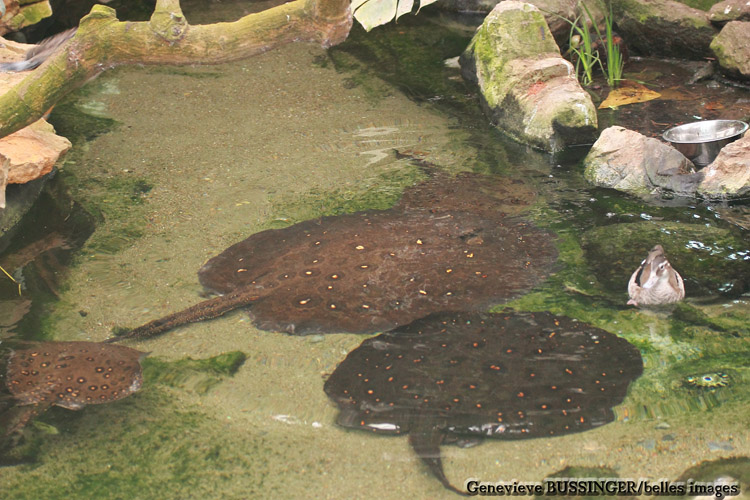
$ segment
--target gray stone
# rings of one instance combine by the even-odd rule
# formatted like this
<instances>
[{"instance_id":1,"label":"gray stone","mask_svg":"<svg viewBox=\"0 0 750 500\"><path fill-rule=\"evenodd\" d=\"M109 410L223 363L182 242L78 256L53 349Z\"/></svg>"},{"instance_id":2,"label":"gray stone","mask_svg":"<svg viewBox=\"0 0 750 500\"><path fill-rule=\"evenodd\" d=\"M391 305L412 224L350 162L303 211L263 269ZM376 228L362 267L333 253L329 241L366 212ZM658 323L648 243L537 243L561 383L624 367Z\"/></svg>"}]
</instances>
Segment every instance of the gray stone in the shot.
<instances>
[{"instance_id":1,"label":"gray stone","mask_svg":"<svg viewBox=\"0 0 750 500\"><path fill-rule=\"evenodd\" d=\"M719 34L713 40L710 46L713 51L716 55L718 61L723 70L731 76L745 80L750 80L750 22L740 21L733 21L726 24Z\"/></svg>"},{"instance_id":2,"label":"gray stone","mask_svg":"<svg viewBox=\"0 0 750 500\"><path fill-rule=\"evenodd\" d=\"M712 23L724 23L730 21L750 21L750 2L747 0L725 0L713 5L709 11L709 18Z\"/></svg>"},{"instance_id":3,"label":"gray stone","mask_svg":"<svg viewBox=\"0 0 750 500\"><path fill-rule=\"evenodd\" d=\"M618 31L629 47L643 54L678 58L699 59L712 56L710 48L711 41L717 32L709 21L707 13L672 0L621 0L612 3Z\"/></svg>"},{"instance_id":4,"label":"gray stone","mask_svg":"<svg viewBox=\"0 0 750 500\"><path fill-rule=\"evenodd\" d=\"M722 198L745 197L750 195L750 134L746 133L744 137L725 146L714 161L702 170L703 178L698 187L698 194L708 198Z\"/></svg>"},{"instance_id":5,"label":"gray stone","mask_svg":"<svg viewBox=\"0 0 750 500\"><path fill-rule=\"evenodd\" d=\"M584 176L590 182L598 186L607 187L645 197L661 194L666 191L685 196L691 196L695 194L698 184L703 177L701 173L695 173L693 164L674 148L658 140L618 126L613 126L604 130L584 160L585 171Z\"/></svg>"},{"instance_id":6,"label":"gray stone","mask_svg":"<svg viewBox=\"0 0 750 500\"><path fill-rule=\"evenodd\" d=\"M464 77L477 83L480 89L483 109L498 128L520 142L551 152L559 151L570 145L591 140L597 125L596 110L589 95L578 84L572 65L560 56L559 50L539 9L527 3L508 0L501 3L489 14L460 59Z\"/></svg>"}]
</instances>

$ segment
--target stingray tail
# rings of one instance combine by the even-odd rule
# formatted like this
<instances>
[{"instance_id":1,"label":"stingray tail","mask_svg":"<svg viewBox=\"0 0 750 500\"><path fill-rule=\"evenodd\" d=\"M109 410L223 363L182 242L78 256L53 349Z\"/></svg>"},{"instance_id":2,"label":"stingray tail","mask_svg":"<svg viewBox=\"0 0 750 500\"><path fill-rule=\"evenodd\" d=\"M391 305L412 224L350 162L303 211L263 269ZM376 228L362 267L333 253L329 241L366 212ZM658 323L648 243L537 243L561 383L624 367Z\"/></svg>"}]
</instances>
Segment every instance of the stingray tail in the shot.
<instances>
[{"instance_id":1,"label":"stingray tail","mask_svg":"<svg viewBox=\"0 0 750 500\"><path fill-rule=\"evenodd\" d=\"M416 453L423 462L446 489L453 491L463 496L468 496L468 492L460 490L452 485L447 478L444 473L440 451L440 446L444 438L444 434L438 429L433 426L428 424L427 428L420 428L423 426L417 426L417 428L412 428L409 433L409 442Z\"/></svg>"},{"instance_id":2,"label":"stingray tail","mask_svg":"<svg viewBox=\"0 0 750 500\"><path fill-rule=\"evenodd\" d=\"M259 298L257 291L243 288L224 295L201 302L182 311L168 315L148 323L105 340L106 344L126 339L140 339L154 337L181 325L218 317L237 308L245 306Z\"/></svg>"}]
</instances>

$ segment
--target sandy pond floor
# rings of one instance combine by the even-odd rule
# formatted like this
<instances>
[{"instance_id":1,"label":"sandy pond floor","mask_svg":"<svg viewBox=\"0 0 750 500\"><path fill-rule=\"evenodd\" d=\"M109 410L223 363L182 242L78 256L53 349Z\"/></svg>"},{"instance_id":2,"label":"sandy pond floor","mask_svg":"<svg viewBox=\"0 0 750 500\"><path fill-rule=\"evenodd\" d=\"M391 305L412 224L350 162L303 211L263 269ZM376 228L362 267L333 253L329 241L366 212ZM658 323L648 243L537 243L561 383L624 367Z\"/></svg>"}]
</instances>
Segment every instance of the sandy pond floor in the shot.
<instances>
[{"instance_id":1,"label":"sandy pond floor","mask_svg":"<svg viewBox=\"0 0 750 500\"><path fill-rule=\"evenodd\" d=\"M449 119L411 101L382 82L378 97L347 84L347 76L319 63L326 53L310 45L294 44L247 61L219 67L168 70L126 69L103 77L89 99L98 101L121 126L89 143L86 151L67 167L81 177L86 169L105 169L113 177L143 177L153 186L134 215L143 237L118 243L122 250L112 253L98 251L96 233L71 272L52 319L58 340L102 340L114 326L132 326L196 303L201 289L195 272L206 259L256 231L324 213L333 193L339 200L371 189L395 190L415 176L415 168L392 154L392 148L429 152L430 160L452 170L463 170L478 153L463 140L465 134ZM335 426L336 410L323 393L324 376L364 337L352 335L297 337L255 330L243 313L237 312L215 321L189 325L152 341L130 344L161 359L206 358L228 351L243 350L249 357L238 373L204 394L158 384L116 404L89 408L67 420L62 409L53 415L64 425L44 442L39 464L2 470L3 489L16 498L382 498L454 498L423 467L403 437L383 437L345 430ZM619 421L588 433L547 440L511 442L493 441L471 449L443 446L447 475L458 486L464 479L537 481L568 466L610 467L622 478L674 479L701 460L750 455L748 418L742 405L726 404L715 412L679 414L662 420L624 418L639 412L628 400L618 411ZM663 325L653 319L657 336Z\"/></svg>"}]
</instances>

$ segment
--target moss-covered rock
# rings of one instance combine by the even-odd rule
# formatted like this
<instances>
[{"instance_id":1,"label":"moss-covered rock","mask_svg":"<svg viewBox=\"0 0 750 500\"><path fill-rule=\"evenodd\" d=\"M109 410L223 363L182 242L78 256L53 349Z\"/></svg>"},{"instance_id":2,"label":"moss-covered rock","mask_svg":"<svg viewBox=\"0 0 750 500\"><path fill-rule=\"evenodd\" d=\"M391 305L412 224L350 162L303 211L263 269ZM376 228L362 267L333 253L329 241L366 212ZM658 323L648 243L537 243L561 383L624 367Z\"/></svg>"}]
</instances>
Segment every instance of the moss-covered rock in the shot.
<instances>
[{"instance_id":1,"label":"moss-covered rock","mask_svg":"<svg viewBox=\"0 0 750 500\"><path fill-rule=\"evenodd\" d=\"M460 60L464 77L479 84L484 111L498 128L518 141L546 151L557 152L569 145L592 139L597 126L596 111L590 97L578 84L571 64L563 59L541 12L532 5L515 1L506 1L498 5L487 17Z\"/></svg>"},{"instance_id":2,"label":"moss-covered rock","mask_svg":"<svg viewBox=\"0 0 750 500\"><path fill-rule=\"evenodd\" d=\"M729 230L698 225L667 222L646 221L636 223L616 224L597 228L584 233L582 245L587 259L595 275L605 289L615 296L625 298L628 278L655 243L662 245L671 264L682 276L685 282L687 298L706 298L722 296L738 296L750 290L750 248L746 240L737 237Z\"/></svg>"},{"instance_id":3,"label":"moss-covered rock","mask_svg":"<svg viewBox=\"0 0 750 500\"><path fill-rule=\"evenodd\" d=\"M750 22L740 21L733 21L726 24L719 34L713 40L710 45L711 50L714 52L721 67L732 76L745 80L750 80Z\"/></svg>"},{"instance_id":4,"label":"moss-covered rock","mask_svg":"<svg viewBox=\"0 0 750 500\"><path fill-rule=\"evenodd\" d=\"M614 19L620 33L626 41L628 46L645 55L652 55L681 58L700 59L711 56L710 43L717 30L709 22L707 13L672 0L619 0L613 3Z\"/></svg>"},{"instance_id":5,"label":"moss-covered rock","mask_svg":"<svg viewBox=\"0 0 750 500\"><path fill-rule=\"evenodd\" d=\"M731 21L750 21L750 7L746 0L724 0L714 4L709 11L709 19L716 24L722 24Z\"/></svg>"}]
</instances>

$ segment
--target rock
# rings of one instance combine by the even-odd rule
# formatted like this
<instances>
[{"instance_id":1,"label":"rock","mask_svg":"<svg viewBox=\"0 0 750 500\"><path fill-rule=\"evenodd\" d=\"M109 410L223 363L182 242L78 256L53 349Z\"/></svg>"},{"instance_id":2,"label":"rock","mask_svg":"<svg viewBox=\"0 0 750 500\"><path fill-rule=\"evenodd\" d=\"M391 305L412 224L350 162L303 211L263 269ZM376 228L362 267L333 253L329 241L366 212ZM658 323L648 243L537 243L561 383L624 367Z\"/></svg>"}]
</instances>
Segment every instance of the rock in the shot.
<instances>
[{"instance_id":1,"label":"rock","mask_svg":"<svg viewBox=\"0 0 750 500\"><path fill-rule=\"evenodd\" d=\"M584 232L581 238L583 251L587 262L604 294L614 300L624 304L627 300L627 284L632 272L637 268L643 258L654 245L662 244L670 263L683 277L688 301L707 299L738 297L750 290L750 259L745 252L748 247L746 239L737 231L700 224L659 221L641 221L629 223L620 223L601 226Z\"/></svg>"},{"instance_id":2,"label":"rock","mask_svg":"<svg viewBox=\"0 0 750 500\"><path fill-rule=\"evenodd\" d=\"M742 21L733 21L726 24L719 34L711 43L710 47L716 55L719 65L731 76L746 80L750 80L750 22Z\"/></svg>"},{"instance_id":3,"label":"rock","mask_svg":"<svg viewBox=\"0 0 750 500\"><path fill-rule=\"evenodd\" d=\"M703 175L695 172L693 164L674 148L658 140L618 126L613 126L604 130L584 160L585 178L596 186L608 187L644 197L659 195L665 191L685 196L693 196Z\"/></svg>"},{"instance_id":4,"label":"rock","mask_svg":"<svg viewBox=\"0 0 750 500\"><path fill-rule=\"evenodd\" d=\"M0 4L4 1L5 12L0 11L0 35L13 31L12 27L14 24L13 19L19 11L19 0L0 0Z\"/></svg>"},{"instance_id":5,"label":"rock","mask_svg":"<svg viewBox=\"0 0 750 500\"><path fill-rule=\"evenodd\" d=\"M4 175L0 173L0 208L5 208L5 188L7 184L14 183L18 184L25 183L43 176L50 172L61 155L68 151L72 144L66 138L56 135L52 126L44 120L39 120L31 125L10 135L0 139L0 158L7 159L3 169Z\"/></svg>"},{"instance_id":6,"label":"rock","mask_svg":"<svg viewBox=\"0 0 750 500\"><path fill-rule=\"evenodd\" d=\"M710 198L745 197L750 195L750 134L746 133L744 137L725 146L714 161L700 172L705 176L698 186L698 194Z\"/></svg>"},{"instance_id":7,"label":"rock","mask_svg":"<svg viewBox=\"0 0 750 500\"><path fill-rule=\"evenodd\" d=\"M629 47L643 54L688 59L701 59L712 56L710 44L717 31L709 21L707 13L672 0L621 0L613 3L614 14L619 33L625 40Z\"/></svg>"},{"instance_id":8,"label":"rock","mask_svg":"<svg viewBox=\"0 0 750 500\"><path fill-rule=\"evenodd\" d=\"M712 23L722 24L731 21L750 21L750 3L746 0L725 0L713 5L709 11L709 18Z\"/></svg>"},{"instance_id":9,"label":"rock","mask_svg":"<svg viewBox=\"0 0 750 500\"><path fill-rule=\"evenodd\" d=\"M463 77L478 83L484 111L498 128L520 142L551 152L560 151L568 145L590 141L597 127L596 110L589 96L578 84L572 65L560 56L559 50L539 9L529 4L512 0L506 0L493 9L475 35L471 43L460 59Z\"/></svg>"},{"instance_id":10,"label":"rock","mask_svg":"<svg viewBox=\"0 0 750 500\"><path fill-rule=\"evenodd\" d=\"M56 135L52 126L44 120L41 119L27 127L0 139L0 209L5 207L5 188L7 184L14 183L18 184L25 183L45 175L50 172L59 158L71 147L71 143L66 138ZM25 52L34 45L27 45L5 40L0 48L0 62L5 62L23 59ZM0 94L5 92L27 76L24 72L19 73L0 73ZM10 160L7 165L5 159Z\"/></svg>"}]
</instances>

